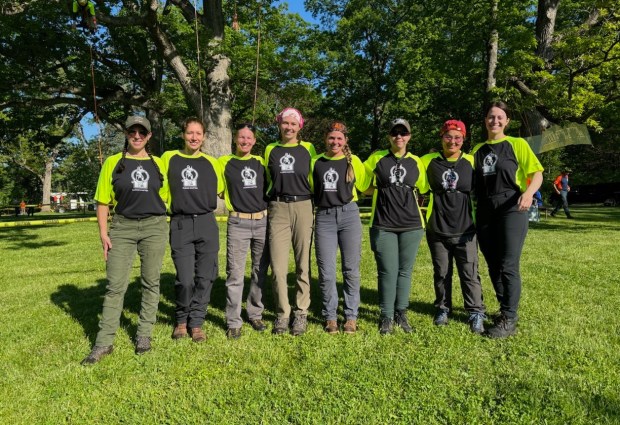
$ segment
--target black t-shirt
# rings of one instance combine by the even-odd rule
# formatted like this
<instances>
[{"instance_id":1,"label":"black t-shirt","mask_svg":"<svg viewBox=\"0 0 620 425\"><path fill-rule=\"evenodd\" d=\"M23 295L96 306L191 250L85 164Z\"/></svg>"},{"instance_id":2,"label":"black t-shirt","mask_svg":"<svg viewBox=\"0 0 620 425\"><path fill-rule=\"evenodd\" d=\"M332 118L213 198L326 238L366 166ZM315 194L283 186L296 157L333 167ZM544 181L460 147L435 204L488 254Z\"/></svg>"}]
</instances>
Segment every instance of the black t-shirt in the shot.
<instances>
[{"instance_id":1,"label":"black t-shirt","mask_svg":"<svg viewBox=\"0 0 620 425\"><path fill-rule=\"evenodd\" d=\"M474 153L475 173L475 191L478 202L484 201L490 197L510 191L515 191L520 194L520 189L514 180L519 166L517 158L511 143L504 141L504 142L492 144L484 144Z\"/></svg>"},{"instance_id":2,"label":"black t-shirt","mask_svg":"<svg viewBox=\"0 0 620 425\"><path fill-rule=\"evenodd\" d=\"M253 213L265 210L267 207L267 203L265 191L266 171L259 157L252 157L248 159L241 159L234 155L219 158L224 168L224 175L226 183L226 194L227 206L230 210L245 213Z\"/></svg>"},{"instance_id":3,"label":"black t-shirt","mask_svg":"<svg viewBox=\"0 0 620 425\"><path fill-rule=\"evenodd\" d=\"M193 156L184 155L177 151L168 151L161 158L166 164L171 197L171 203L170 210L172 214L204 214L214 211L217 207L218 180L220 175L219 163L215 159L204 154Z\"/></svg>"},{"instance_id":4,"label":"black t-shirt","mask_svg":"<svg viewBox=\"0 0 620 425\"><path fill-rule=\"evenodd\" d=\"M353 188L355 183L355 179L349 183L346 183L346 176L348 163L346 158L333 160L320 156L314 163L313 175L315 204L319 207L327 207L342 206L350 203L353 199Z\"/></svg>"},{"instance_id":5,"label":"black t-shirt","mask_svg":"<svg viewBox=\"0 0 620 425\"><path fill-rule=\"evenodd\" d=\"M429 205L427 232L441 236L452 237L466 234L475 233L471 195L473 188L474 169L472 163L462 155L457 161L449 161L438 152L421 158L426 165L428 183L432 192L432 201Z\"/></svg>"},{"instance_id":6,"label":"black t-shirt","mask_svg":"<svg viewBox=\"0 0 620 425\"><path fill-rule=\"evenodd\" d=\"M120 160L116 165L112 174L112 187L116 201L115 212L128 218L136 219L165 214L165 205L161 197L159 192L162 186L159 176L159 171L150 159L141 160L130 158L125 158L124 163L125 169L120 173L118 172L120 164Z\"/></svg>"},{"instance_id":7,"label":"black t-shirt","mask_svg":"<svg viewBox=\"0 0 620 425\"><path fill-rule=\"evenodd\" d=\"M285 146L278 143L269 145L266 150L266 165L270 174L271 182L268 192L269 197L286 195L293 196L304 196L312 194L309 182L310 165L311 159L314 154L314 148L308 142L302 142L292 146Z\"/></svg>"}]
</instances>

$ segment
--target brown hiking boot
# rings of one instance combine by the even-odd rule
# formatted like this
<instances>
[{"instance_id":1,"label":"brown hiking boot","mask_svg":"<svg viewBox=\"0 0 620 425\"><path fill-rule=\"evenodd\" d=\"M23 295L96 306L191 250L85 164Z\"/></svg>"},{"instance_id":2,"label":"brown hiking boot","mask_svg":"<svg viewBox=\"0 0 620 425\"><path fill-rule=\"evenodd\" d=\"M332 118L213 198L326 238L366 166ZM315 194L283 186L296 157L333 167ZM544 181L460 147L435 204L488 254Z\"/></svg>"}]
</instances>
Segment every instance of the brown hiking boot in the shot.
<instances>
[{"instance_id":1,"label":"brown hiking boot","mask_svg":"<svg viewBox=\"0 0 620 425\"><path fill-rule=\"evenodd\" d=\"M332 335L334 334L338 334L339 330L338 326L337 321L333 320L327 320L324 328L325 332Z\"/></svg>"},{"instance_id":2,"label":"brown hiking boot","mask_svg":"<svg viewBox=\"0 0 620 425\"><path fill-rule=\"evenodd\" d=\"M181 324L177 324L173 331L172 335L172 339L179 339L183 338L188 337L187 324L185 323L179 323Z\"/></svg>"},{"instance_id":3,"label":"brown hiking boot","mask_svg":"<svg viewBox=\"0 0 620 425\"><path fill-rule=\"evenodd\" d=\"M191 334L193 342L200 343L198 342L203 342L207 339L206 335L203 330L199 327L194 327L196 328L191 328Z\"/></svg>"},{"instance_id":4,"label":"brown hiking boot","mask_svg":"<svg viewBox=\"0 0 620 425\"><path fill-rule=\"evenodd\" d=\"M89 365L94 364L98 362L105 356L113 352L113 346L93 346L92 350L88 356L81 361L81 365Z\"/></svg>"},{"instance_id":5,"label":"brown hiking boot","mask_svg":"<svg viewBox=\"0 0 620 425\"><path fill-rule=\"evenodd\" d=\"M343 329L343 330L345 334L355 334L357 330L357 324L355 319L348 319L345 323Z\"/></svg>"}]
</instances>

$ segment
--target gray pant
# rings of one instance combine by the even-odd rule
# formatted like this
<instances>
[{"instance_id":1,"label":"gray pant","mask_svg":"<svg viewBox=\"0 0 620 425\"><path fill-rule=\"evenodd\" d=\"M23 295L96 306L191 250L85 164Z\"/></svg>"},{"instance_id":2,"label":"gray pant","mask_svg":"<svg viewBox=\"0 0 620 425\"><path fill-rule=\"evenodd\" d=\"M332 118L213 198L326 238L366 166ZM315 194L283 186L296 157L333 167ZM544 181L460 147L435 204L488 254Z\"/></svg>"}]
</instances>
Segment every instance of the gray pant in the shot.
<instances>
[{"instance_id":1,"label":"gray pant","mask_svg":"<svg viewBox=\"0 0 620 425\"><path fill-rule=\"evenodd\" d=\"M322 314L325 320L337 320L338 295L336 283L336 267L337 249L340 248L342 265L344 305L344 315L346 320L357 318L360 301L360 269L361 247L361 223L358 205L353 202L340 207L321 208L316 212L315 229L316 235L315 242L316 256L319 273L319 282L322 294L323 304Z\"/></svg>"},{"instance_id":2,"label":"gray pant","mask_svg":"<svg viewBox=\"0 0 620 425\"><path fill-rule=\"evenodd\" d=\"M177 324L187 323L188 328L201 327L205 320L206 312L214 282L218 274L219 231L213 212L202 215L180 215L172 217L170 228L170 242L173 261L176 269L175 288L176 299L175 318Z\"/></svg>"},{"instance_id":3,"label":"gray pant","mask_svg":"<svg viewBox=\"0 0 620 425\"><path fill-rule=\"evenodd\" d=\"M436 236L431 233L427 233L427 240L431 254L434 272L434 285L436 297L435 306L438 310L450 311L452 307L451 297L452 293L452 261L455 260L460 281L465 310L470 313L485 313L485 308L482 301L482 291L478 269L478 252L476 234L450 238Z\"/></svg>"},{"instance_id":4,"label":"gray pant","mask_svg":"<svg viewBox=\"0 0 620 425\"><path fill-rule=\"evenodd\" d=\"M238 328L242 327L241 308L247 253L251 251L251 269L250 286L246 302L247 315L250 320L262 319L262 313L264 309L262 298L264 281L269 265L269 253L267 241L267 217L257 220L234 217L229 217L227 231L227 279L226 284L227 290L226 319L228 328Z\"/></svg>"},{"instance_id":5,"label":"gray pant","mask_svg":"<svg viewBox=\"0 0 620 425\"><path fill-rule=\"evenodd\" d=\"M291 308L288 298L288 285L287 276L289 268L289 253L292 241L296 268L296 305L295 316L306 316L310 303L310 252L312 240L313 224L313 208L311 200L290 203L271 201L269 205L269 242L271 257L271 264L273 276L273 288L276 312L279 319L290 318Z\"/></svg>"},{"instance_id":6,"label":"gray pant","mask_svg":"<svg viewBox=\"0 0 620 425\"><path fill-rule=\"evenodd\" d=\"M120 317L122 313L125 293L128 287L130 274L136 252L140 254L141 282L142 294L138 325L137 336L150 337L155 323L159 300L161 266L166 247L166 239L168 228L166 216L155 216L142 219L130 219L115 214L110 225L109 234L112 244L112 248L108 253L108 259L106 265L107 282L106 292L103 303L103 310L95 345L100 346L112 346L117 329L120 325Z\"/></svg>"}]
</instances>

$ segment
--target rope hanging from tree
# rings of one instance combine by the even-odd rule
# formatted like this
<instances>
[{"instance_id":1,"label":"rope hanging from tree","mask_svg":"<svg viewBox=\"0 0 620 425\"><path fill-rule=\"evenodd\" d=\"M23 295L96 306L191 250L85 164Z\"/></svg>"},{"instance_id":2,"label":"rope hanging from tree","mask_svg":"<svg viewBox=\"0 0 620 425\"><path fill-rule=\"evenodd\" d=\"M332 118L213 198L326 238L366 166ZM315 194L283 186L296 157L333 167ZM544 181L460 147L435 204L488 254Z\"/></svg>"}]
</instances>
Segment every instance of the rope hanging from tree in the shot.
<instances>
[{"instance_id":1,"label":"rope hanging from tree","mask_svg":"<svg viewBox=\"0 0 620 425\"><path fill-rule=\"evenodd\" d=\"M199 40L198 19L197 6L197 2L198 1L194 0L194 7L195 21L194 19L195 27L196 46L197 56L197 68L199 88L200 102L200 106L201 120L204 115L203 100L202 89L202 85L200 72L200 49Z\"/></svg>"},{"instance_id":2,"label":"rope hanging from tree","mask_svg":"<svg viewBox=\"0 0 620 425\"><path fill-rule=\"evenodd\" d=\"M257 38L256 61L255 83L254 90L253 108L252 115L252 125L254 125L255 121L256 108L258 92L259 69L260 59L260 53L261 31L261 4L258 0L258 10L257 17L258 15L257 32Z\"/></svg>"}]
</instances>

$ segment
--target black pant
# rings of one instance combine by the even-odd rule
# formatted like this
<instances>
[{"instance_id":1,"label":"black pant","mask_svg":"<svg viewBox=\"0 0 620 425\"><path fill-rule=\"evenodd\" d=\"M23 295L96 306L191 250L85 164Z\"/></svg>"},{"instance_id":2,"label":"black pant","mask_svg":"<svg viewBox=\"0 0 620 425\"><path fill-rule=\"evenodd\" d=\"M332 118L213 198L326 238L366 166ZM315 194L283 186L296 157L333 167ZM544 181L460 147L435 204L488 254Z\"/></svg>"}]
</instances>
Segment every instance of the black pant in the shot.
<instances>
[{"instance_id":1,"label":"black pant","mask_svg":"<svg viewBox=\"0 0 620 425\"><path fill-rule=\"evenodd\" d=\"M187 323L190 328L199 327L203 324L213 284L218 274L218 262L219 238L218 227L213 213L195 216L187 215L176 215L172 217L170 227L170 241L172 257L176 270L175 288L176 298L175 319L177 324Z\"/></svg>"},{"instance_id":2,"label":"black pant","mask_svg":"<svg viewBox=\"0 0 620 425\"><path fill-rule=\"evenodd\" d=\"M520 258L528 227L528 211L519 212L517 203L520 193L500 195L503 199L495 198L479 203L477 213L477 231L480 248L488 265L490 278L493 284L500 307L500 311L507 317L517 319L517 311L521 293Z\"/></svg>"}]
</instances>

